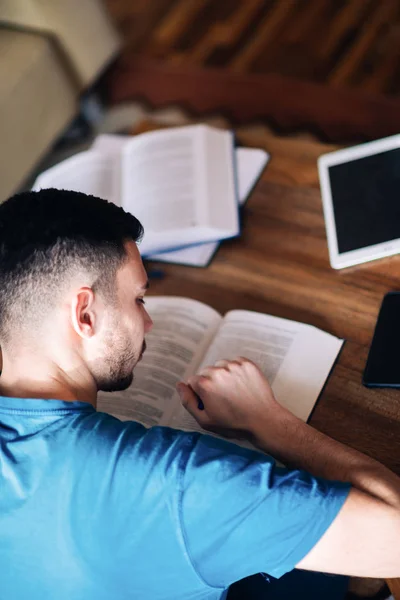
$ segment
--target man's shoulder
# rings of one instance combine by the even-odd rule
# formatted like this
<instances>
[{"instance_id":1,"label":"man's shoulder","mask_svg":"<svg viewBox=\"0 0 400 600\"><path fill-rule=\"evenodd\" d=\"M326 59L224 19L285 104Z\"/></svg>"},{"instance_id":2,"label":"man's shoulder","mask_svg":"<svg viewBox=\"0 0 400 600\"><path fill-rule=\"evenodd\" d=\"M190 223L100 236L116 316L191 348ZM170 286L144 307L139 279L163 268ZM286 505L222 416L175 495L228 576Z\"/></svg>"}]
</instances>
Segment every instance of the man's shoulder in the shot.
<instances>
[{"instance_id":1,"label":"man's shoulder","mask_svg":"<svg viewBox=\"0 0 400 600\"><path fill-rule=\"evenodd\" d=\"M122 420L108 413L97 411L91 414L92 423L90 423L88 429L94 432L97 436L110 438L110 440L118 439L122 436L126 441L138 442L149 439L153 441L157 440L164 443L173 443L177 440L189 442L193 437L200 435L193 432L182 431L171 427L158 425L147 427L138 421L132 420Z\"/></svg>"},{"instance_id":2,"label":"man's shoulder","mask_svg":"<svg viewBox=\"0 0 400 600\"><path fill-rule=\"evenodd\" d=\"M123 421L107 413L94 412L77 422L75 428L75 438L80 455L86 457L86 461L94 460L108 465L112 462L123 471L126 465L139 471L166 472L177 475L185 473L197 478L210 470L218 471L222 468L240 472L248 463L263 462L271 462L271 458L259 452L245 448L221 438L197 431L184 431L166 426L155 426L148 428L138 422L129 420Z\"/></svg>"},{"instance_id":3,"label":"man's shoulder","mask_svg":"<svg viewBox=\"0 0 400 600\"><path fill-rule=\"evenodd\" d=\"M107 413L99 412L94 412L75 424L75 434L77 443L93 451L97 457L103 455L108 458L111 454L121 460L143 457L152 458L163 456L167 453L171 455L176 454L188 453L193 449L200 434L192 432L187 432L164 426L155 426L148 428L136 421L130 420L121 420Z\"/></svg>"},{"instance_id":4,"label":"man's shoulder","mask_svg":"<svg viewBox=\"0 0 400 600\"><path fill-rule=\"evenodd\" d=\"M85 424L77 424L72 436L74 440L69 459L76 492L82 497L96 498L97 505L104 507L104 511L115 509L121 514L135 506L137 511L147 510L160 502L160 506L172 505L177 506L178 499L184 480L186 468L199 434L180 431L169 427L155 426L147 428L135 421L122 421L104 413L93 413Z\"/></svg>"}]
</instances>

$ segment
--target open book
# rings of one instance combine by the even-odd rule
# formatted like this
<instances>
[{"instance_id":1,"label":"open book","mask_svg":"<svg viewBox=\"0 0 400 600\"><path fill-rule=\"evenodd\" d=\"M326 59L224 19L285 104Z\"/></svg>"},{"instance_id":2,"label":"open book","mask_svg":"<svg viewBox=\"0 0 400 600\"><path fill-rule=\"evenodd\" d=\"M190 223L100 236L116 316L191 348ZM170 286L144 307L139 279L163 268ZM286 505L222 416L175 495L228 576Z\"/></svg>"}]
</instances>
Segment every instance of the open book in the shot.
<instances>
[{"instance_id":1,"label":"open book","mask_svg":"<svg viewBox=\"0 0 400 600\"><path fill-rule=\"evenodd\" d=\"M235 152L239 205L243 205L248 198L261 175L269 159L269 154L263 149L254 148L236 147ZM195 245L180 249L171 251L167 251L157 254L152 254L147 256L147 260L156 260L164 262L182 264L192 266L204 267L209 263L212 257L219 246L219 242L210 242ZM92 146L92 149L114 159L121 153L123 148L130 139L128 136L119 134L102 134L97 136Z\"/></svg>"},{"instance_id":2,"label":"open book","mask_svg":"<svg viewBox=\"0 0 400 600\"><path fill-rule=\"evenodd\" d=\"M119 153L111 156L93 148L77 154L42 173L34 183L33 189L51 188L75 190L98 196L113 202L136 216L144 225L145 235L140 247L143 256L160 251L234 237L239 234L238 200L232 132L201 125L195 125L152 131L131 137Z\"/></svg>"},{"instance_id":3,"label":"open book","mask_svg":"<svg viewBox=\"0 0 400 600\"><path fill-rule=\"evenodd\" d=\"M204 366L213 364L219 359L231 359L241 356L251 359L260 367L270 383L278 401L304 421L308 419L342 346L343 341L312 326L255 312L236 310L230 311L223 317L211 307L192 299L176 297L147 297L146 307L154 322L153 328L146 338L147 348L142 360L136 366L133 384L123 392L98 392L97 410L109 413L123 420L136 420L147 426L161 425L186 430L202 431L197 422L182 406L175 388L177 382L185 379ZM241 441L237 440L239 444L250 445Z\"/></svg>"}]
</instances>

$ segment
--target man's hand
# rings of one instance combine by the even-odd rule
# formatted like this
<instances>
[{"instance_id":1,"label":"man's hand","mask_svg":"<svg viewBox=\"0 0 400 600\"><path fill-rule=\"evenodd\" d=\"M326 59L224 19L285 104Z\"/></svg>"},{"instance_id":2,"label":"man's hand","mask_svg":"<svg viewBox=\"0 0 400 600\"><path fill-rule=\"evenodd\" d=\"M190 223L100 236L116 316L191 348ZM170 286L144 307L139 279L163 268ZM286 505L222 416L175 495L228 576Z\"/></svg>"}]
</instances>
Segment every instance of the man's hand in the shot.
<instances>
[{"instance_id":1,"label":"man's hand","mask_svg":"<svg viewBox=\"0 0 400 600\"><path fill-rule=\"evenodd\" d=\"M246 358L240 357L235 360L223 360L216 362L214 366L205 368L198 374L189 378L187 384L180 382L177 387L183 405L204 429L221 433L229 437L242 435L253 437L260 426L261 421L266 426L275 422L281 413L286 412L275 399L269 383L256 365ZM204 409L200 410L198 406L199 398L203 403Z\"/></svg>"}]
</instances>

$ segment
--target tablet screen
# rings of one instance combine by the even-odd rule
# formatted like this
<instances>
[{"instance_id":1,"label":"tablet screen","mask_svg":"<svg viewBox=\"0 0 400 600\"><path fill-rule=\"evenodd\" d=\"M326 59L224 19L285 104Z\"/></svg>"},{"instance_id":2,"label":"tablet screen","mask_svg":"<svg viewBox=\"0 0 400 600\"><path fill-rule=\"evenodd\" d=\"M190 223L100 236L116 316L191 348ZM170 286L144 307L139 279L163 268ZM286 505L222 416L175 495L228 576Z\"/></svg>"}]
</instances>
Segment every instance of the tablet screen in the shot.
<instances>
[{"instance_id":1,"label":"tablet screen","mask_svg":"<svg viewBox=\"0 0 400 600\"><path fill-rule=\"evenodd\" d=\"M400 238L400 147L373 155L332 166L328 168L331 190L333 208L336 226L338 249L339 254Z\"/></svg>"}]
</instances>

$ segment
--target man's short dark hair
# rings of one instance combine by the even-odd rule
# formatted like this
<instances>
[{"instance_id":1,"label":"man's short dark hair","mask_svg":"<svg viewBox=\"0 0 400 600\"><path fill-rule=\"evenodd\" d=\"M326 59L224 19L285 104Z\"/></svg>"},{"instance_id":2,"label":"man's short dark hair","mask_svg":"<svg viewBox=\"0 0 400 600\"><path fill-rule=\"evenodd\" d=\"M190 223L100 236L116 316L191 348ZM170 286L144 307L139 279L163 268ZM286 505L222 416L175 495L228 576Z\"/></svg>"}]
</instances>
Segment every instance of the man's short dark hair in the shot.
<instances>
[{"instance_id":1,"label":"man's short dark hair","mask_svg":"<svg viewBox=\"0 0 400 600\"><path fill-rule=\"evenodd\" d=\"M143 226L135 217L116 205L96 197L73 191L47 189L36 192L25 192L15 195L0 205L0 345L10 344L18 337L35 333L50 310L55 308L59 295L75 274L82 272L89 275L92 288L109 302L115 303L115 279L118 268L123 265L127 257L124 245L126 241L140 241L143 234Z\"/></svg>"}]
</instances>

